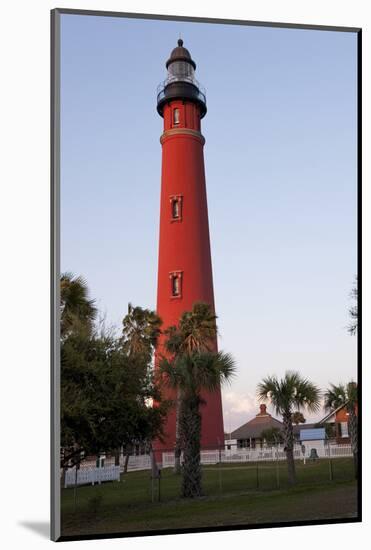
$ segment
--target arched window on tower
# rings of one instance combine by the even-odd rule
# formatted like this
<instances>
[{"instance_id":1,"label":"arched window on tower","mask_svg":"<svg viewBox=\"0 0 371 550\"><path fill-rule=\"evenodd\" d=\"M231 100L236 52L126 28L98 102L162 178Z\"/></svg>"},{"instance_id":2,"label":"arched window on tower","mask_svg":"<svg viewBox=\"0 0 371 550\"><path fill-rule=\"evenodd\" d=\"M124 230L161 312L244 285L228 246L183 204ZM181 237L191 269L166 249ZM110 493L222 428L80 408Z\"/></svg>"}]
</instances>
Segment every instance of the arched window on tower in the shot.
<instances>
[{"instance_id":1,"label":"arched window on tower","mask_svg":"<svg viewBox=\"0 0 371 550\"><path fill-rule=\"evenodd\" d=\"M180 294L180 281L179 276L174 276L172 280L173 284L172 288L172 292L173 296L179 296Z\"/></svg>"},{"instance_id":2,"label":"arched window on tower","mask_svg":"<svg viewBox=\"0 0 371 550\"><path fill-rule=\"evenodd\" d=\"M174 125L178 125L180 122L180 115L179 108L175 108L173 112L173 121Z\"/></svg>"},{"instance_id":3,"label":"arched window on tower","mask_svg":"<svg viewBox=\"0 0 371 550\"><path fill-rule=\"evenodd\" d=\"M182 294L182 273L180 272L172 272L171 274L170 272L171 288L171 296L174 298L180 298Z\"/></svg>"},{"instance_id":4,"label":"arched window on tower","mask_svg":"<svg viewBox=\"0 0 371 550\"><path fill-rule=\"evenodd\" d=\"M179 201L178 199L174 199L172 203L172 214L174 219L178 219L180 215L180 208Z\"/></svg>"},{"instance_id":5,"label":"arched window on tower","mask_svg":"<svg viewBox=\"0 0 371 550\"><path fill-rule=\"evenodd\" d=\"M181 221L182 217L182 196L173 196L170 198L171 208L171 221Z\"/></svg>"}]
</instances>

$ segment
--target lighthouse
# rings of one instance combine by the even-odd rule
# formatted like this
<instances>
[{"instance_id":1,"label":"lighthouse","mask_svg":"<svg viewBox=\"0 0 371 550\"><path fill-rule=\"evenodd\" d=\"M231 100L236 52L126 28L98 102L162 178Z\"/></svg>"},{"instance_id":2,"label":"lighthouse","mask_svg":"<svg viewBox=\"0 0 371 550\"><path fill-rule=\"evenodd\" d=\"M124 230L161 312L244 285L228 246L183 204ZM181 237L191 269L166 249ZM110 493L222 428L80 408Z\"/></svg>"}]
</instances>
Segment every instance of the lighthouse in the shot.
<instances>
[{"instance_id":1,"label":"lighthouse","mask_svg":"<svg viewBox=\"0 0 371 550\"><path fill-rule=\"evenodd\" d=\"M159 86L157 98L157 111L164 121L162 134L160 140L162 148L162 161L158 271L157 312L163 321L163 329L177 324L183 312L191 310L195 302L206 302L215 312L205 175L203 151L205 140L201 132L201 120L207 113L205 93L195 77L196 64L180 38L166 63L167 79ZM205 392L201 395L205 403L201 408L202 421L201 448L217 448L224 443L224 436L221 394L220 388L214 392ZM176 412L174 406L168 414L164 430L164 441L155 447L170 450L174 448L176 437ZM162 335L158 345L158 352L164 354L164 339ZM167 398L176 400L176 395L168 390ZM217 350L216 340L213 347Z\"/></svg>"}]
</instances>

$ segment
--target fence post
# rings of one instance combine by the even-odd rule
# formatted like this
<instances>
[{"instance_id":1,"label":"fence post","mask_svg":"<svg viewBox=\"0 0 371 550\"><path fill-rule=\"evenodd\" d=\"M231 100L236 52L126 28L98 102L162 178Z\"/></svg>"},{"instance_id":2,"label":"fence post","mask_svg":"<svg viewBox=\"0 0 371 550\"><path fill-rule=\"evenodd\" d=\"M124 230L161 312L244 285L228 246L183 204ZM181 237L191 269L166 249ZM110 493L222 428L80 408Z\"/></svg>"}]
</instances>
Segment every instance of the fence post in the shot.
<instances>
[{"instance_id":1,"label":"fence post","mask_svg":"<svg viewBox=\"0 0 371 550\"><path fill-rule=\"evenodd\" d=\"M256 484L258 490L259 487L259 475L258 464L259 464L257 460L256 465Z\"/></svg>"},{"instance_id":2,"label":"fence post","mask_svg":"<svg viewBox=\"0 0 371 550\"><path fill-rule=\"evenodd\" d=\"M77 485L78 467L77 469L78 464L76 462L75 467L75 477L74 494L74 513L76 513L77 501Z\"/></svg>"},{"instance_id":3,"label":"fence post","mask_svg":"<svg viewBox=\"0 0 371 550\"><path fill-rule=\"evenodd\" d=\"M222 483L221 460L221 447L219 447L219 459L218 470L219 478L219 490L221 494L222 492Z\"/></svg>"},{"instance_id":4,"label":"fence post","mask_svg":"<svg viewBox=\"0 0 371 550\"><path fill-rule=\"evenodd\" d=\"M154 481L155 475L157 472L157 465L155 461L154 453L152 448L150 449L151 465L151 501L153 504L154 500Z\"/></svg>"},{"instance_id":5,"label":"fence post","mask_svg":"<svg viewBox=\"0 0 371 550\"><path fill-rule=\"evenodd\" d=\"M333 481L333 468L331 454L331 448L328 440L327 443L328 450L329 462L329 477L330 481Z\"/></svg>"},{"instance_id":6,"label":"fence post","mask_svg":"<svg viewBox=\"0 0 371 550\"><path fill-rule=\"evenodd\" d=\"M278 449L278 445L276 448L276 475L277 487L279 490L280 486L279 469L279 462Z\"/></svg>"}]
</instances>

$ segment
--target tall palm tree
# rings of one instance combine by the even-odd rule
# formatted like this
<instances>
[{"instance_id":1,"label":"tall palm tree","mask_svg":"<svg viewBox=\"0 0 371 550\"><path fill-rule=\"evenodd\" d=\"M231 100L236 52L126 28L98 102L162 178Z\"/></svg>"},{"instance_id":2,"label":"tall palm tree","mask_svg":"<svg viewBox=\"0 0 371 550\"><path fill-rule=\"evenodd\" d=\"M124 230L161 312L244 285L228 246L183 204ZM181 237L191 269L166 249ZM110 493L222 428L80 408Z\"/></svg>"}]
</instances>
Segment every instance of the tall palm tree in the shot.
<instances>
[{"instance_id":1,"label":"tall palm tree","mask_svg":"<svg viewBox=\"0 0 371 550\"><path fill-rule=\"evenodd\" d=\"M201 353L215 351L215 344L217 335L216 316L212 311L208 304L201 302L196 302L193 306L192 310L184 312L180 318L178 326L170 326L164 331L166 338L165 346L168 352L175 357L179 357L185 354ZM176 427L175 460L174 473L180 474L180 459L181 453L180 430L180 422L182 402L182 389L179 385L176 389L177 393L176 406Z\"/></svg>"},{"instance_id":2,"label":"tall palm tree","mask_svg":"<svg viewBox=\"0 0 371 550\"><path fill-rule=\"evenodd\" d=\"M305 408L310 412L316 412L320 406L320 390L312 383L303 377L297 372L288 371L280 381L276 376L269 376L259 383L257 390L258 398L262 401L270 401L276 410L276 413L281 415L283 419L283 436L288 468L288 480L291 485L296 482L295 464L293 451L294 445L294 441L292 419L293 409L298 409Z\"/></svg>"},{"instance_id":3,"label":"tall palm tree","mask_svg":"<svg viewBox=\"0 0 371 550\"><path fill-rule=\"evenodd\" d=\"M336 385L331 384L329 388L325 393L325 408L330 411L335 410L340 407L344 407L348 413L348 426L354 462L355 477L357 478L358 474L358 427L357 416L358 394L357 384L352 381L345 385L341 384Z\"/></svg>"},{"instance_id":4,"label":"tall palm tree","mask_svg":"<svg viewBox=\"0 0 371 550\"><path fill-rule=\"evenodd\" d=\"M222 384L231 379L235 372L235 365L232 357L228 354L220 352L200 351L178 353L173 360L163 358L160 364L160 370L167 385L171 388L181 392L181 402L179 420L179 431L180 441L183 448L182 491L182 496L191 498L201 496L202 492L202 478L200 454L201 430L201 420L200 407L203 402L201 395L203 390L214 392Z\"/></svg>"},{"instance_id":5,"label":"tall palm tree","mask_svg":"<svg viewBox=\"0 0 371 550\"><path fill-rule=\"evenodd\" d=\"M154 311L136 306L134 306L129 302L127 315L123 318L122 325L123 325L121 343L122 341L123 350L130 358L140 366L144 376L147 371L148 366L151 362L158 339L161 333L161 328L162 320ZM127 444L124 450L125 454L124 471L126 471L132 446L131 444ZM120 450L116 450L115 457L115 463L119 465L119 460Z\"/></svg>"},{"instance_id":6,"label":"tall palm tree","mask_svg":"<svg viewBox=\"0 0 371 550\"><path fill-rule=\"evenodd\" d=\"M61 315L61 335L62 339L78 329L85 329L89 334L92 330L94 321L97 315L97 311L94 300L89 299L89 291L87 283L83 277L79 276L75 276L71 273L62 273L60 281Z\"/></svg>"},{"instance_id":7,"label":"tall palm tree","mask_svg":"<svg viewBox=\"0 0 371 550\"><path fill-rule=\"evenodd\" d=\"M151 358L161 332L161 326L162 322L159 316L153 311L148 309L144 309L138 306L134 307L130 302L128 305L128 312L122 321L123 325L123 345L125 350L129 356L141 356L149 362Z\"/></svg>"}]
</instances>

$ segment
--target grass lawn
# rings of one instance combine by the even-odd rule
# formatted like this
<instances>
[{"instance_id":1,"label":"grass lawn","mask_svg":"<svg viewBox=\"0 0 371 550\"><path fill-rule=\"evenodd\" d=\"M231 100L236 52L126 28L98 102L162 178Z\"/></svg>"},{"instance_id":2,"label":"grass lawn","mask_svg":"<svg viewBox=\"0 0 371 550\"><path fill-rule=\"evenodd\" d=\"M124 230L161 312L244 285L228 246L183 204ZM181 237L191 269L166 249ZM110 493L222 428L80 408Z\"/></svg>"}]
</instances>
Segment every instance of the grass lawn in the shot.
<instances>
[{"instance_id":1,"label":"grass lawn","mask_svg":"<svg viewBox=\"0 0 371 550\"><path fill-rule=\"evenodd\" d=\"M158 501L158 483L154 485L154 502L152 502L150 471L132 472L122 476L120 482L113 482L100 485L78 487L75 511L74 488L62 489L62 535L72 535L220 526L320 519L349 518L357 516L357 490L353 475L353 461L349 458L339 458L332 461L333 482L329 480L330 470L327 459L311 463L296 462L298 483L294 488L289 489L287 485L287 468L285 462L280 462L278 470L275 463L241 464L207 466L203 467L203 497L194 500L180 499L180 477L173 474L172 469L162 470L160 501Z\"/></svg>"}]
</instances>

